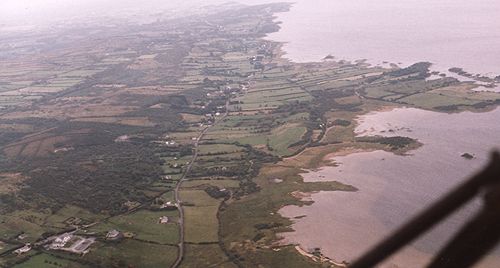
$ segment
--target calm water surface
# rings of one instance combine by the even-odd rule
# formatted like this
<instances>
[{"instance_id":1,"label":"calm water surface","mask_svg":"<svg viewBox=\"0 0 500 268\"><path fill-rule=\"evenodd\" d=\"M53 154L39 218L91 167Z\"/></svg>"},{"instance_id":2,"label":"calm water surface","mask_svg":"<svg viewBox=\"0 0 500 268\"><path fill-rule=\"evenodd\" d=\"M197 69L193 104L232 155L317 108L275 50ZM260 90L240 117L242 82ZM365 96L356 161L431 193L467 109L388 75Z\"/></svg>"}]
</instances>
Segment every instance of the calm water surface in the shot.
<instances>
[{"instance_id":1,"label":"calm water surface","mask_svg":"<svg viewBox=\"0 0 500 268\"><path fill-rule=\"evenodd\" d=\"M451 67L461 67L470 72L496 75L500 73L500 0L480 0L474 1L458 0L297 0L290 12L280 14L278 20L283 21L282 30L269 36L272 40L287 42L285 49L291 59L299 62L320 60L328 54L334 55L339 59L355 60L366 59L373 63L381 63L385 61L407 65L420 61L429 61L436 64L436 69L445 70Z\"/></svg>"},{"instance_id":2,"label":"calm water surface","mask_svg":"<svg viewBox=\"0 0 500 268\"><path fill-rule=\"evenodd\" d=\"M304 207L288 206L279 212L288 217L307 215L307 217L297 220L293 227L297 231L285 235L289 241L300 243L306 248L321 247L325 254L339 261L351 260L366 250L417 212L479 169L487 162L488 154L493 148L500 148L500 108L488 113L477 113L465 112L457 114L438 113L410 108L402 108L389 111L372 113L359 117L356 132L361 135L406 136L417 139L425 145L406 156L399 156L381 151L351 154L347 156L334 158L339 167L325 167L320 170L304 174L304 180L309 181L334 180L353 185L359 189L357 193L339 192L321 192L312 195L315 202L312 206ZM422 267L429 257L449 236L452 230L456 230L475 210L479 202L462 210L450 220L389 262L400 267ZM498 259L491 257L489 263L480 267L498 267ZM472 160L466 160L460 156L466 151L477 156Z\"/></svg>"},{"instance_id":3,"label":"calm water surface","mask_svg":"<svg viewBox=\"0 0 500 268\"><path fill-rule=\"evenodd\" d=\"M369 114L360 118L357 130L360 135L401 135L418 139L425 145L404 157L381 151L354 154L334 159L341 165L303 174L306 181L327 180L336 180L353 185L360 189L357 193L323 192L313 194L314 204L308 207L286 207L279 212L288 217L307 215L294 223L295 232L286 234L286 239L302 244L304 248L321 247L325 254L339 261L353 259L425 206L472 174L485 164L489 152L495 147L500 147L500 109L486 113L443 114L414 109L397 109L392 111ZM494 76L500 74L500 8L500 2L495 0L466 1L462 0L317 0L313 1L297 0L290 12L279 14L278 20L283 22L281 30L268 36L272 40L286 42L284 49L291 60L298 62L319 61L329 53L339 59L355 60L366 59L373 64L395 63L405 65L421 61L434 62L434 69L444 71L451 67L460 67L470 72ZM383 267L423 267L429 257L478 206L478 202L462 210L451 219L386 263ZM500 259L491 255L480 267L499 267ZM476 154L476 160L466 160L459 156L465 152Z\"/></svg>"}]
</instances>

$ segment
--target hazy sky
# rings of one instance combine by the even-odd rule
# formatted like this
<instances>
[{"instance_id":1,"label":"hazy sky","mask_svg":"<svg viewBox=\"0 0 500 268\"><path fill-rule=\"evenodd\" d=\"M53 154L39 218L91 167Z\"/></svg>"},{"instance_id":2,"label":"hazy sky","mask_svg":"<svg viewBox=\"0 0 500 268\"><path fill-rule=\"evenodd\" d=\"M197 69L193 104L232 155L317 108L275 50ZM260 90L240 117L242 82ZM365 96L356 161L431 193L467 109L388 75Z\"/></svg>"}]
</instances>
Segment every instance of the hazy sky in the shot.
<instances>
[{"instance_id":1,"label":"hazy sky","mask_svg":"<svg viewBox=\"0 0 500 268\"><path fill-rule=\"evenodd\" d=\"M143 16L164 11L171 11L184 12L189 10L194 7L198 7L206 5L223 3L228 2L238 2L252 4L279 1L277 0L139 0L40 0L0 0L0 25L40 25L64 19L86 16L108 16L119 17L125 12Z\"/></svg>"},{"instance_id":2,"label":"hazy sky","mask_svg":"<svg viewBox=\"0 0 500 268\"><path fill-rule=\"evenodd\" d=\"M178 5L183 1L173 0L164 1L156 0L137 1L131 0L108 0L104 1L100 0L0 0L0 24L40 24L65 19L84 16L95 15L115 15L132 8L136 8L135 12L139 14L144 14L148 9L152 12L157 12L164 8L180 6ZM157 7L161 5L161 9Z\"/></svg>"}]
</instances>

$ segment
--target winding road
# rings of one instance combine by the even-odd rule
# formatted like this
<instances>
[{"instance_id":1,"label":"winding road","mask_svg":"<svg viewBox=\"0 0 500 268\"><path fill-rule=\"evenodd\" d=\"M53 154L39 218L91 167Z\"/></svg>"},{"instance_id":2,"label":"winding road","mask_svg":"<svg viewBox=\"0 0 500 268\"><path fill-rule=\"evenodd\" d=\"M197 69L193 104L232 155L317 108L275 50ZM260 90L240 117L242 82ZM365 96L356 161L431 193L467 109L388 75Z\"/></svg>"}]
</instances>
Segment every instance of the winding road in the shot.
<instances>
[{"instance_id":1,"label":"winding road","mask_svg":"<svg viewBox=\"0 0 500 268\"><path fill-rule=\"evenodd\" d=\"M229 111L229 99L227 99L225 107L225 112L222 116L215 120L213 124L206 127L202 130L196 139L193 150L194 150L193 157L190 162L187 166L182 176L178 182L174 190L174 196L176 205L179 211L179 227L180 235L178 247L179 249L177 258L171 268L178 268L184 257L184 236L185 232L184 219L184 211L181 202L182 202L180 198L179 193L182 183L189 180L187 177L190 171L198 156L200 142L208 130L226 117L228 116Z\"/></svg>"}]
</instances>

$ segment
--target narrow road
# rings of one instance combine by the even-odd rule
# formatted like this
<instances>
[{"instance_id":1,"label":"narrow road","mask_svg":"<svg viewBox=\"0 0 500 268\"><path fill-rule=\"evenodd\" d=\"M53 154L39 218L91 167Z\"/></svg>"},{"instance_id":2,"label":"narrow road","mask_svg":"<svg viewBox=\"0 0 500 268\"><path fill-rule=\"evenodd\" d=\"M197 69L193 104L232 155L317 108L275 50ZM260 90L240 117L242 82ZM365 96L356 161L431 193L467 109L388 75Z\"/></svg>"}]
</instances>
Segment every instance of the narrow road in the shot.
<instances>
[{"instance_id":1,"label":"narrow road","mask_svg":"<svg viewBox=\"0 0 500 268\"><path fill-rule=\"evenodd\" d=\"M229 111L228 112L229 104L229 98L225 104L226 110L224 114L219 119L215 120L213 124L204 128L198 136L194 144L194 150L193 157L190 162L187 166L183 174L177 184L174 190L174 196L176 205L179 211L179 228L180 234L178 247L179 249L177 258L175 262L170 268L177 268L183 260L184 256L184 237L185 233L184 218L184 211L181 202L182 202L179 196L179 192L183 182L188 180L187 177L190 171L198 156L199 149L198 151L199 144L203 137L210 128L215 125L222 120L228 115Z\"/></svg>"},{"instance_id":2,"label":"narrow road","mask_svg":"<svg viewBox=\"0 0 500 268\"><path fill-rule=\"evenodd\" d=\"M187 166L182 176L175 187L174 194L176 206L178 207L179 213L179 221L180 235L178 247L179 248L178 252L178 256L175 262L171 267L173 268L177 268L180 264L184 256L184 212L179 195L179 191L181 187L183 182L187 180L187 176L193 165L198 155L198 149L199 143L203 136L208 130L211 127L205 127L202 131L198 136L194 145L194 152L193 157L190 162Z\"/></svg>"}]
</instances>

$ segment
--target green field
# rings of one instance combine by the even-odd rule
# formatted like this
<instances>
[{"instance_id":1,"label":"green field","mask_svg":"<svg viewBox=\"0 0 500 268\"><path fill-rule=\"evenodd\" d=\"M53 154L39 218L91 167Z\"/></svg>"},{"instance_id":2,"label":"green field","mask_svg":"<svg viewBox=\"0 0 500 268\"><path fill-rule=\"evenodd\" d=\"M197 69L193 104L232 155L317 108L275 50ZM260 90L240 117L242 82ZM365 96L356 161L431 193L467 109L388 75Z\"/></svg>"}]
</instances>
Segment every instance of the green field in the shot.
<instances>
[{"instance_id":1,"label":"green field","mask_svg":"<svg viewBox=\"0 0 500 268\"><path fill-rule=\"evenodd\" d=\"M427 109L433 109L437 107L444 106L458 105L456 106L464 105L472 105L479 102L474 100L463 98L455 96L447 96L442 94L431 92L427 92L429 93L424 93L412 95L401 99L400 98L399 102L415 105L415 106Z\"/></svg>"},{"instance_id":2,"label":"green field","mask_svg":"<svg viewBox=\"0 0 500 268\"><path fill-rule=\"evenodd\" d=\"M180 197L182 201L194 205L192 206L184 206L185 221L184 219L185 227L185 238L186 242L198 243L205 242L218 242L218 225L217 212L219 207L220 201L209 196L205 191L199 190L182 190L180 193Z\"/></svg>"},{"instance_id":3,"label":"green field","mask_svg":"<svg viewBox=\"0 0 500 268\"><path fill-rule=\"evenodd\" d=\"M202 186L209 185L215 186L221 188L235 188L239 187L239 181L235 180L221 179L207 179L209 180L203 179L200 179L196 180L192 180L184 182L182 185L183 188L194 188Z\"/></svg>"},{"instance_id":4,"label":"green field","mask_svg":"<svg viewBox=\"0 0 500 268\"><path fill-rule=\"evenodd\" d=\"M199 155L221 154L226 153L230 153L239 152L245 149L242 147L230 144L203 144L198 147Z\"/></svg>"},{"instance_id":5,"label":"green field","mask_svg":"<svg viewBox=\"0 0 500 268\"><path fill-rule=\"evenodd\" d=\"M185 252L185 258L180 267L182 268L205 267L235 268L237 267L234 263L230 262L228 258L220 248L219 245L201 245L187 244Z\"/></svg>"},{"instance_id":6,"label":"green field","mask_svg":"<svg viewBox=\"0 0 500 268\"><path fill-rule=\"evenodd\" d=\"M256 110L275 108L288 103L295 103L309 101L313 99L309 93L284 79L274 84L267 84L259 83L246 93L234 99L234 100L240 103L231 106L231 110L235 111Z\"/></svg>"},{"instance_id":7,"label":"green field","mask_svg":"<svg viewBox=\"0 0 500 268\"><path fill-rule=\"evenodd\" d=\"M21 241L24 243L36 241L42 234L48 231L54 231L58 230L51 227L43 226L44 219L48 216L48 214L32 211L26 210L24 211L18 211L14 213L4 215L0 215L0 238L8 240L11 239L16 239L17 235L23 234L27 237Z\"/></svg>"},{"instance_id":8,"label":"green field","mask_svg":"<svg viewBox=\"0 0 500 268\"><path fill-rule=\"evenodd\" d=\"M269 145L273 148L273 152L281 156L286 156L292 154L295 150L290 149L291 145L301 140L301 139L307 130L305 127L293 125L285 125L281 127L273 130L271 135L269 137Z\"/></svg>"},{"instance_id":9,"label":"green field","mask_svg":"<svg viewBox=\"0 0 500 268\"><path fill-rule=\"evenodd\" d=\"M26 261L20 264L13 266L15 268L61 268L59 267L68 268L89 268L92 266L85 265L69 260L63 259L44 253L33 256Z\"/></svg>"},{"instance_id":10,"label":"green field","mask_svg":"<svg viewBox=\"0 0 500 268\"><path fill-rule=\"evenodd\" d=\"M69 226L64 222L71 218L78 218L86 222L86 223L90 223L98 220L103 218L105 216L101 215L92 213L84 209L75 206L67 205L50 216L45 220L45 224L49 226L55 226L53 227L64 228Z\"/></svg>"},{"instance_id":11,"label":"green field","mask_svg":"<svg viewBox=\"0 0 500 268\"><path fill-rule=\"evenodd\" d=\"M19 246L18 245L8 244L4 242L1 242L0 240L0 254L4 253L5 252L15 248Z\"/></svg>"},{"instance_id":12,"label":"green field","mask_svg":"<svg viewBox=\"0 0 500 268\"><path fill-rule=\"evenodd\" d=\"M90 253L86 255L84 259L100 265L103 267L137 267L162 268L171 266L177 257L177 247L172 246L141 242L133 240L126 240L116 244L97 244Z\"/></svg>"},{"instance_id":13,"label":"green field","mask_svg":"<svg viewBox=\"0 0 500 268\"><path fill-rule=\"evenodd\" d=\"M200 156L196 159L199 161L212 162L227 161L236 160L240 160L246 156L245 152L238 152L234 153L224 154L208 155Z\"/></svg>"},{"instance_id":14,"label":"green field","mask_svg":"<svg viewBox=\"0 0 500 268\"><path fill-rule=\"evenodd\" d=\"M483 92L468 90L472 86L464 85L459 86L439 88L428 92L408 96L399 100L399 102L411 104L426 109L439 109L440 107L455 106L471 106L483 103L492 102L496 100L500 100L500 94L491 92Z\"/></svg>"},{"instance_id":15,"label":"green field","mask_svg":"<svg viewBox=\"0 0 500 268\"><path fill-rule=\"evenodd\" d=\"M176 244L179 239L179 228L176 223L178 218L178 211L156 211L140 210L131 214L118 216L108 219L107 222L96 225L89 229L89 232L96 232L104 236L108 230L116 229L122 232L130 232L134 234L134 239L145 241L149 241L162 244ZM167 224L160 224L158 219L162 216L167 216L172 220Z\"/></svg>"}]
</instances>

